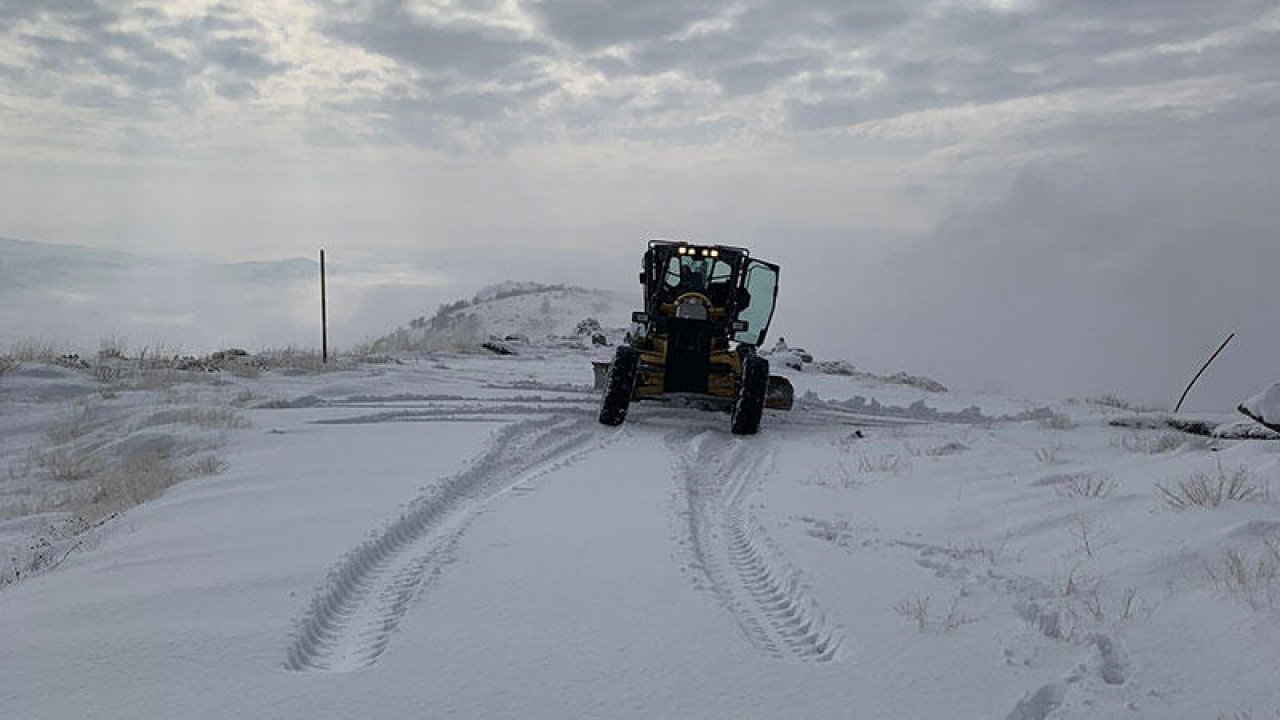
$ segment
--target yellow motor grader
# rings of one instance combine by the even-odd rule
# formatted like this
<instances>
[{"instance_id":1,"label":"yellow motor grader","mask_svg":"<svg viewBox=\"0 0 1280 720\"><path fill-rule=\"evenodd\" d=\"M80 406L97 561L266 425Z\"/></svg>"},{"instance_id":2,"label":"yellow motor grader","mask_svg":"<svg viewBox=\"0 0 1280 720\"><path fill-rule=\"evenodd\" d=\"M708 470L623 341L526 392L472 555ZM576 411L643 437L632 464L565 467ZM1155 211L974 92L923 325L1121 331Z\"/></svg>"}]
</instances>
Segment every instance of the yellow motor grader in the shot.
<instances>
[{"instance_id":1,"label":"yellow motor grader","mask_svg":"<svg viewBox=\"0 0 1280 720\"><path fill-rule=\"evenodd\" d=\"M643 259L644 310L632 314L634 330L628 343L619 347L603 378L603 397L598 421L615 427L625 421L631 401L687 396L699 398L730 411L732 432L743 436L757 433L765 407L790 411L795 394L789 380L769 374L769 362L755 351L763 343L773 314L778 288L779 266L750 256L748 249L721 245L699 245L676 241L650 240Z\"/></svg>"}]
</instances>

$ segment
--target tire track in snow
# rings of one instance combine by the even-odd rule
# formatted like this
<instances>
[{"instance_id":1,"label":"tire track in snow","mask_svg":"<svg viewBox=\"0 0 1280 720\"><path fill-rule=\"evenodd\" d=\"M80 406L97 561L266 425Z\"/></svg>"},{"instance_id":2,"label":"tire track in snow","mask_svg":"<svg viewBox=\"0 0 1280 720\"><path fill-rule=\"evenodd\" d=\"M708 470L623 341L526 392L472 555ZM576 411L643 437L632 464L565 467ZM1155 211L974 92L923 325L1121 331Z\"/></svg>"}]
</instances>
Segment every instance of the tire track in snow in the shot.
<instances>
[{"instance_id":1,"label":"tire track in snow","mask_svg":"<svg viewBox=\"0 0 1280 720\"><path fill-rule=\"evenodd\" d=\"M802 581L801 573L787 561L747 502L761 478L771 472L774 454L764 446L765 438L736 439L708 431L681 448L678 438L671 437L668 443L680 452L678 470L683 498L687 503L687 533L695 567L702 573L720 602L732 613L736 623L753 646L772 657L804 662L826 662L840 659L843 634L838 628L831 627Z\"/></svg>"},{"instance_id":2,"label":"tire track in snow","mask_svg":"<svg viewBox=\"0 0 1280 720\"><path fill-rule=\"evenodd\" d=\"M348 553L329 574L298 623L284 663L287 670L349 672L370 666L383 654L414 597L440 577L467 525L480 513L491 499L581 459L614 436L600 433L593 421L577 418L553 417L516 423L501 429L468 468L430 487L399 516Z\"/></svg>"}]
</instances>

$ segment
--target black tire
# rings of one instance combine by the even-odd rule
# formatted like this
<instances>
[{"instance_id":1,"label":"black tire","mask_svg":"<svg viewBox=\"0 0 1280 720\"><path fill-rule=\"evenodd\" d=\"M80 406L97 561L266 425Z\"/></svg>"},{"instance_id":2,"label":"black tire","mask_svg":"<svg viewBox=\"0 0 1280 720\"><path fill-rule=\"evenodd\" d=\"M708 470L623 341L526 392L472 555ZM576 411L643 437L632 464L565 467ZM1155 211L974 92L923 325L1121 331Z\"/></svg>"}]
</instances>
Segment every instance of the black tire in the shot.
<instances>
[{"instance_id":1,"label":"black tire","mask_svg":"<svg viewBox=\"0 0 1280 720\"><path fill-rule=\"evenodd\" d=\"M769 368L768 360L752 355L743 360L743 373L740 391L732 409L731 432L736 435L752 435L757 434L763 413L768 388Z\"/></svg>"},{"instance_id":2,"label":"black tire","mask_svg":"<svg viewBox=\"0 0 1280 720\"><path fill-rule=\"evenodd\" d=\"M619 426L625 421L637 379L640 357L639 352L630 346L621 346L616 349L614 360L611 364L599 415L599 423L609 426Z\"/></svg>"}]
</instances>

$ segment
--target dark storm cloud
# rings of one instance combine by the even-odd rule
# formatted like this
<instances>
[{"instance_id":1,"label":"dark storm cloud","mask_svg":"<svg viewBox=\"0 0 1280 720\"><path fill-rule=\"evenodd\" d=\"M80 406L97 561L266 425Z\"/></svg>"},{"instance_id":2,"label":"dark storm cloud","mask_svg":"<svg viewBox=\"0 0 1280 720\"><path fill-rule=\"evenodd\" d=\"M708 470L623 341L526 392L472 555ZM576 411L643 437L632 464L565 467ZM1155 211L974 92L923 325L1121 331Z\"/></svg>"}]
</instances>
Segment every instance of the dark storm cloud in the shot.
<instances>
[{"instance_id":1,"label":"dark storm cloud","mask_svg":"<svg viewBox=\"0 0 1280 720\"><path fill-rule=\"evenodd\" d=\"M758 94L774 84L801 72L818 67L817 60L810 58L782 58L767 60L747 60L740 63L727 63L713 70L713 75L727 96Z\"/></svg>"},{"instance_id":2,"label":"dark storm cloud","mask_svg":"<svg viewBox=\"0 0 1280 720\"><path fill-rule=\"evenodd\" d=\"M211 38L205 42L203 54L208 61L228 71L233 75L254 80L265 78L283 71L288 68L287 64L270 60L270 49L263 41L254 38L230 37L228 38Z\"/></svg>"},{"instance_id":3,"label":"dark storm cloud","mask_svg":"<svg viewBox=\"0 0 1280 720\"><path fill-rule=\"evenodd\" d=\"M810 84L817 98L789 103L789 112L798 129L827 129L915 111L969 104L982 104L1072 90L1123 87L1231 73L1247 73L1272 79L1280 76L1276 64L1254 60L1275 46L1275 32L1240 44L1227 44L1191 53L1156 52L1156 46L1193 41L1223 31L1242 30L1273 5L1261 1L1206 5L1188 2L1054 2L1038 4L1023 12L968 6L950 6L932 13L895 11L884 15L886 35L847 45L863 52L865 67L883 78L876 87L848 95L831 91L819 77ZM814 36L827 38L840 45L843 39L828 26L814 29ZM836 12L834 26L861 25L857 20Z\"/></svg>"},{"instance_id":4,"label":"dark storm cloud","mask_svg":"<svg viewBox=\"0 0 1280 720\"><path fill-rule=\"evenodd\" d=\"M405 139L413 129L463 127L512 143L539 142L549 136L594 140L610 137L718 141L714 132L802 133L826 138L857 124L927 110L968 107L1079 91L1145 87L1176 80L1235 78L1259 83L1280 82L1280 33L1248 28L1275 4L1261 0L1205 4L1196 0L1048 0L1005 7L927 0L763 0L737 5L707 0L541 0L522 3L521 9L533 22L533 35L496 19L511 9L496 0L466 0L452 4L449 17L431 17L406 0L298 0L321 4L318 30L326 38L390 59L401 73L394 82L420 83L414 90L377 89L382 79L360 84L367 98L313 96L313 106L336 117L309 120L313 127L382 126L367 136ZM28 49L29 66L0 68L0 79L34 96L62 95L69 104L122 112L131 100L140 114L160 107L197 109L205 87L232 101L256 98L264 82L290 69L276 51L274 36L248 5L220 2L193 18L171 20L157 9L98 0L0 0L0 37ZM566 92L566 66L604 80Z\"/></svg>"},{"instance_id":5,"label":"dark storm cloud","mask_svg":"<svg viewBox=\"0 0 1280 720\"><path fill-rule=\"evenodd\" d=\"M285 70L289 66L271 59L271 48L262 37L262 24L227 5L215 6L199 19L171 23L153 11L135 12L115 4L83 0L60 0L38 3L0 0L0 32L8 33L8 40L32 52L31 71L18 78L34 95L59 93L69 105L140 115L162 107L183 107L191 105L191 79L205 72L214 72L219 94L242 99L256 94L256 83ZM125 12L150 24L144 29L124 29ZM170 50L161 41L178 41L188 52ZM23 30L14 30L20 20Z\"/></svg>"},{"instance_id":6,"label":"dark storm cloud","mask_svg":"<svg viewBox=\"0 0 1280 720\"><path fill-rule=\"evenodd\" d=\"M440 72L451 71L478 78L545 54L548 49L540 43L524 40L483 27L438 26L425 23L408 11L404 0L383 0L374 4L367 15L328 24L324 29L332 37L405 64L418 70Z\"/></svg>"},{"instance_id":7,"label":"dark storm cloud","mask_svg":"<svg viewBox=\"0 0 1280 720\"><path fill-rule=\"evenodd\" d=\"M49 0L45 2L33 2L29 0L0 0L0 30L6 30L22 21L33 19L45 15L53 15L64 18L67 22L74 23L86 22L108 14L95 0Z\"/></svg>"},{"instance_id":8,"label":"dark storm cloud","mask_svg":"<svg viewBox=\"0 0 1280 720\"><path fill-rule=\"evenodd\" d=\"M512 137L496 125L501 121L519 128L518 116L536 99L557 89L553 83L533 82L526 85L481 89L446 83L423 83L417 86L395 88L376 98L333 107L339 113L378 118L373 123L373 137L392 144L404 143L447 150L463 150L458 133L464 131L468 134L468 145L485 144L495 148L526 140L537 130L525 129L523 137ZM327 147L348 145L352 138L332 127L316 125L308 131L307 143Z\"/></svg>"},{"instance_id":9,"label":"dark storm cloud","mask_svg":"<svg viewBox=\"0 0 1280 720\"><path fill-rule=\"evenodd\" d=\"M579 50L589 51L616 44L651 41L685 30L695 23L715 16L725 7L724 3L707 0L660 0L652 2L635 2L631 0L542 0L529 5L528 9L541 23L551 37L564 42Z\"/></svg>"}]
</instances>

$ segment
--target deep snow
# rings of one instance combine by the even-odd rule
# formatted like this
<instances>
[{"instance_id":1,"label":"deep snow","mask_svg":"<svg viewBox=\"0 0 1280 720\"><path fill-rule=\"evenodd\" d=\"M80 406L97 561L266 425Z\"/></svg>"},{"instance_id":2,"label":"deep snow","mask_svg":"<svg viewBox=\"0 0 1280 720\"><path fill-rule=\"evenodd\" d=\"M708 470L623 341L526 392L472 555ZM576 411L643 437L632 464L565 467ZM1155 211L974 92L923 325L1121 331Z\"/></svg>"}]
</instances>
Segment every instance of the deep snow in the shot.
<instances>
[{"instance_id":1,"label":"deep snow","mask_svg":"<svg viewBox=\"0 0 1280 720\"><path fill-rule=\"evenodd\" d=\"M0 588L0 691L5 717L211 717L1166 718L1271 717L1280 712L1279 520L1268 484L1276 477L1280 445L1270 440L1202 439L1168 430L1113 427L1108 422L1133 412L1087 402L1058 403L1050 415L1017 398L932 392L874 378L786 370L804 401L791 413L767 412L759 437L731 437L727 415L638 403L621 429L599 427L589 361L609 351L582 347L533 347L519 355L435 354L337 372L226 377L104 396L82 375L36 365L0 376L4 462L12 462L86 397L117 432L102 447L157 428L225 459L225 470L186 482L84 534L59 566ZM1213 508L1173 509L1160 488L1239 475L1257 493ZM166 403L232 407L245 422L219 429L146 424ZM34 494L55 485L33 469L25 487ZM34 528L6 525L12 543ZM931 412L904 411L922 400Z\"/></svg>"}]
</instances>

